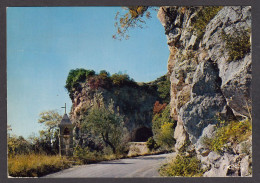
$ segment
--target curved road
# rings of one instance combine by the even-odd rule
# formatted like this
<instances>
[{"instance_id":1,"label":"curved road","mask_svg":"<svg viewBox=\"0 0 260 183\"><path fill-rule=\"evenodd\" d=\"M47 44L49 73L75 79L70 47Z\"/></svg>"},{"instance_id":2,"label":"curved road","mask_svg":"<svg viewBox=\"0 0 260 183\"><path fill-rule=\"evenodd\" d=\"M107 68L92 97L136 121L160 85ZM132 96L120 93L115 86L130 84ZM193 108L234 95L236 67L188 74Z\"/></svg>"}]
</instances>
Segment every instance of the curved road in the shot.
<instances>
[{"instance_id":1,"label":"curved road","mask_svg":"<svg viewBox=\"0 0 260 183\"><path fill-rule=\"evenodd\" d=\"M117 160L107 161L100 162L96 164L83 165L64 170L56 173L45 176L43 178L63 178L68 177L72 178L93 177L114 177L112 178L119 177L158 177L159 175L157 170L162 164L166 162L167 159L173 157L176 153L172 153L168 154L152 155Z\"/></svg>"}]
</instances>

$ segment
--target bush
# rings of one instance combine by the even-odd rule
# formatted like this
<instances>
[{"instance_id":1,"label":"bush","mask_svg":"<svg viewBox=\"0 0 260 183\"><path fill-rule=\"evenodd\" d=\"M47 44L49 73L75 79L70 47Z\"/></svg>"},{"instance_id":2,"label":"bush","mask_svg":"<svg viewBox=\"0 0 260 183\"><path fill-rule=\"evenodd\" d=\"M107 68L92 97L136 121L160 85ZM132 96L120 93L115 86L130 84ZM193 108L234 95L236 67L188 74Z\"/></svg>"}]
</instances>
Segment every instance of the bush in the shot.
<instances>
[{"instance_id":1,"label":"bush","mask_svg":"<svg viewBox=\"0 0 260 183\"><path fill-rule=\"evenodd\" d=\"M226 124L226 122L222 122L222 126L221 126L216 130L216 134L212 138L204 137L202 142L206 147L213 151L220 153L226 148L228 148L227 145L230 141L232 145L240 144L239 143L241 142L247 139L248 139L248 137L252 135L252 125L250 120L239 121L241 122L233 121L229 122L231 123Z\"/></svg>"},{"instance_id":2,"label":"bush","mask_svg":"<svg viewBox=\"0 0 260 183\"><path fill-rule=\"evenodd\" d=\"M26 154L29 154L32 150L32 145L26 140L21 136L17 137L16 136L12 136L7 138L8 150L8 155Z\"/></svg>"},{"instance_id":3,"label":"bush","mask_svg":"<svg viewBox=\"0 0 260 183\"><path fill-rule=\"evenodd\" d=\"M58 156L50 156L38 154L30 154L28 155L21 155L9 156L8 159L8 172L10 176L19 177L37 177L41 176L61 170L70 167L70 163L69 162L66 158Z\"/></svg>"},{"instance_id":4,"label":"bush","mask_svg":"<svg viewBox=\"0 0 260 183\"><path fill-rule=\"evenodd\" d=\"M101 151L92 150L88 147L83 148L79 146L76 146L74 149L73 159L76 161L76 164L85 164L96 163L101 161L112 160L116 159L121 158L125 155L121 154L113 154L110 148L105 148Z\"/></svg>"},{"instance_id":5,"label":"bush","mask_svg":"<svg viewBox=\"0 0 260 183\"><path fill-rule=\"evenodd\" d=\"M116 86L128 85L135 84L135 83L133 79L129 79L131 78L126 74L116 73L111 76L111 80L113 85Z\"/></svg>"},{"instance_id":6,"label":"bush","mask_svg":"<svg viewBox=\"0 0 260 183\"><path fill-rule=\"evenodd\" d=\"M91 70L82 69L81 67L81 69L77 69L73 70L75 69L70 70L70 71L67 78L65 87L69 93L71 98L72 98L72 95L73 89L78 89L79 85L80 87L80 82L85 82L88 77L95 75L95 71Z\"/></svg>"},{"instance_id":7,"label":"bush","mask_svg":"<svg viewBox=\"0 0 260 183\"><path fill-rule=\"evenodd\" d=\"M174 146L175 142L175 140L173 136L174 134L175 122L170 116L170 107L169 105L165 107L166 108L159 113L158 113L153 116L152 125L152 130L154 135L154 139L158 145L168 148Z\"/></svg>"},{"instance_id":8,"label":"bush","mask_svg":"<svg viewBox=\"0 0 260 183\"><path fill-rule=\"evenodd\" d=\"M153 108L153 114L157 114L162 112L165 108L167 105L166 103L160 104L160 102L158 101L156 101Z\"/></svg>"},{"instance_id":9,"label":"bush","mask_svg":"<svg viewBox=\"0 0 260 183\"><path fill-rule=\"evenodd\" d=\"M110 73L105 70L101 70L99 74L99 76L103 77L104 78L110 77Z\"/></svg>"},{"instance_id":10,"label":"bush","mask_svg":"<svg viewBox=\"0 0 260 183\"><path fill-rule=\"evenodd\" d=\"M88 79L88 83L91 89L94 90L95 90L101 87L104 88L108 88L106 89L110 88L111 84L111 82L110 78L103 74L104 75L101 75L93 76Z\"/></svg>"},{"instance_id":11,"label":"bush","mask_svg":"<svg viewBox=\"0 0 260 183\"><path fill-rule=\"evenodd\" d=\"M158 143L163 145L167 147L171 147L174 146L174 145L176 141L174 138L174 124L169 122L165 122L161 127L161 132L158 136L157 139Z\"/></svg>"},{"instance_id":12,"label":"bush","mask_svg":"<svg viewBox=\"0 0 260 183\"><path fill-rule=\"evenodd\" d=\"M160 101L161 102L165 103L169 103L170 101L170 81L167 76L168 75L164 75L160 77L153 81L148 83L144 83L140 84L141 87L147 91L152 94L157 95Z\"/></svg>"},{"instance_id":13,"label":"bush","mask_svg":"<svg viewBox=\"0 0 260 183\"><path fill-rule=\"evenodd\" d=\"M170 86L171 84L169 78L168 80L166 76L162 76L165 78L163 78L164 80L160 82L159 81L157 85L158 89L157 90L159 94L159 97L164 101L162 102L169 103L170 101Z\"/></svg>"},{"instance_id":14,"label":"bush","mask_svg":"<svg viewBox=\"0 0 260 183\"><path fill-rule=\"evenodd\" d=\"M91 70L87 70L82 68L79 69L75 69L70 70L70 71L67 78L65 87L69 93L71 99L73 99L73 92L81 89L81 83L85 82L89 82L90 88L94 90L99 88L100 87L101 87L109 89L113 84L113 86L117 86L119 87L124 85L133 86L137 86L136 82L132 79L126 74L117 73L110 76L110 73L102 69L98 75L95 74L95 71Z\"/></svg>"},{"instance_id":15,"label":"bush","mask_svg":"<svg viewBox=\"0 0 260 183\"><path fill-rule=\"evenodd\" d=\"M250 29L244 30L237 30L237 29L231 34L226 34L223 30L222 34L222 38L225 42L225 49L227 50L229 58L228 57L228 61L232 61L239 60L245 57L246 54L250 53L251 49L250 37L251 31Z\"/></svg>"},{"instance_id":16,"label":"bush","mask_svg":"<svg viewBox=\"0 0 260 183\"><path fill-rule=\"evenodd\" d=\"M149 137L146 143L147 146L150 151L158 149L160 147L156 142L153 137Z\"/></svg>"},{"instance_id":17,"label":"bush","mask_svg":"<svg viewBox=\"0 0 260 183\"><path fill-rule=\"evenodd\" d=\"M83 147L78 146L77 145L74 149L73 155L75 159L76 160L77 160L79 164L83 164L92 163L98 162L101 158L101 153L97 151L93 150L91 151L89 147L81 148Z\"/></svg>"},{"instance_id":18,"label":"bush","mask_svg":"<svg viewBox=\"0 0 260 183\"><path fill-rule=\"evenodd\" d=\"M208 6L206 7L202 7L200 11L198 13L194 18L193 26L192 29L196 31L198 37L202 37L205 31L205 29L208 24L223 7L221 6Z\"/></svg>"},{"instance_id":19,"label":"bush","mask_svg":"<svg viewBox=\"0 0 260 183\"><path fill-rule=\"evenodd\" d=\"M203 175L204 171L201 167L201 162L194 156L177 155L177 156L168 163L164 165L160 168L159 172L161 176L173 176L192 177L199 177Z\"/></svg>"}]
</instances>

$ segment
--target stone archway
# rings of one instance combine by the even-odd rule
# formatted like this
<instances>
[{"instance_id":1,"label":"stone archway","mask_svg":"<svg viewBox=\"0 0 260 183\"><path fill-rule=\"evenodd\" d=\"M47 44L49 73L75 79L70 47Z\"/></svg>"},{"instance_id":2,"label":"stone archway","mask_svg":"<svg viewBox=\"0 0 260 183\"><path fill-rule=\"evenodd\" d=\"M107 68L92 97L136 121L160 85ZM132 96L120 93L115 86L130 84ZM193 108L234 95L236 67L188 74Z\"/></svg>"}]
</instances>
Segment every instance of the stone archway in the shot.
<instances>
[{"instance_id":1,"label":"stone archway","mask_svg":"<svg viewBox=\"0 0 260 183\"><path fill-rule=\"evenodd\" d=\"M133 138L134 136L133 141L138 142L145 142L147 141L149 137L153 136L153 134L151 129L146 127L141 127L137 129L134 131Z\"/></svg>"}]
</instances>

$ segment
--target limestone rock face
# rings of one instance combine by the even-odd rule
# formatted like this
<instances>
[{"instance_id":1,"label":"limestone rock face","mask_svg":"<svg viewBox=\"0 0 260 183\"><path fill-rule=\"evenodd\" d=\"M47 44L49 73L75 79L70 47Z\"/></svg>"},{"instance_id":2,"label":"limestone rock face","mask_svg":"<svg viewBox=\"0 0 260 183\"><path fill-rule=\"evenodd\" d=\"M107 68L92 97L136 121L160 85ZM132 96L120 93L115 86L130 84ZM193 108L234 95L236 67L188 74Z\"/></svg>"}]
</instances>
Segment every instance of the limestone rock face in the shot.
<instances>
[{"instance_id":1,"label":"limestone rock face","mask_svg":"<svg viewBox=\"0 0 260 183\"><path fill-rule=\"evenodd\" d=\"M71 112L71 118L74 123L80 122L81 118L83 117L85 112L93 106L94 102L101 102L108 106L112 99L113 102L114 110L119 112L120 114L124 116L124 123L128 131L129 141L142 141L140 134L138 138L137 133L139 129L141 134L142 133L152 137L151 124L153 112L153 106L156 100L158 100L158 96L152 92L149 91L137 85L136 87L131 86L113 87L109 89L99 88L94 90L89 87L87 82L82 84L82 88L80 92L75 92L73 98L73 104ZM147 137L142 137L144 139Z\"/></svg>"},{"instance_id":2,"label":"limestone rock face","mask_svg":"<svg viewBox=\"0 0 260 183\"><path fill-rule=\"evenodd\" d=\"M218 68L209 59L208 61L202 62L198 65L196 72L194 73L194 77L191 89L191 97L189 101L184 106L180 108L179 114L183 122L184 126L190 137L191 142L195 143L201 135L204 128L211 124L216 124L217 122L216 117L215 119L217 113L221 113L225 109L226 105L225 99L220 90L221 80L218 75ZM229 114L226 112L225 116Z\"/></svg>"},{"instance_id":3,"label":"limestone rock face","mask_svg":"<svg viewBox=\"0 0 260 183\"><path fill-rule=\"evenodd\" d=\"M252 176L252 160L251 156L244 154L238 154L240 155L235 154L225 153L224 155L220 155L214 152L210 152L208 156L200 158L204 167L209 169L209 170L205 172L203 176L206 177L216 177L237 176L248 177Z\"/></svg>"},{"instance_id":4,"label":"limestone rock face","mask_svg":"<svg viewBox=\"0 0 260 183\"><path fill-rule=\"evenodd\" d=\"M251 107L251 96L250 92L251 88L252 72L252 63L251 52L249 53L243 58L239 60L227 61L228 57L225 49L224 44L229 44L223 42L222 35L222 31L223 31L229 34L235 34L239 30L247 30L251 29L251 7L247 6L248 7L224 7L208 24L201 44L205 45L204 49L208 50L208 56L218 64L219 70L219 75L222 80L221 89L225 97L228 104L237 116L249 116L248 107Z\"/></svg>"},{"instance_id":5,"label":"limestone rock face","mask_svg":"<svg viewBox=\"0 0 260 183\"><path fill-rule=\"evenodd\" d=\"M201 7L161 7L158 13L158 17L165 29L165 33L167 37L167 43L169 46L170 54L168 62L168 73L171 83L171 114L173 118L178 120L176 131L178 137L176 143L180 145L179 139L183 139L180 135L180 129L184 128L193 144L196 143L205 128L210 124L216 124L216 114L220 114L223 118L242 117L250 117L249 109L251 108L251 96L250 92L252 76L251 75L251 67L252 63L251 56L251 52L238 60L229 60L228 52L225 48L226 43L223 38L223 31L229 35L233 34L238 30L249 30L251 27L251 7L243 7L235 6L233 7L224 7L207 23L203 36L198 36L193 29L193 21Z\"/></svg>"},{"instance_id":6,"label":"limestone rock face","mask_svg":"<svg viewBox=\"0 0 260 183\"><path fill-rule=\"evenodd\" d=\"M202 35L198 35L194 29L194 22L198 13L202 7L179 7L161 7L158 12L158 17L164 27L170 52L168 63L168 73L171 83L171 115L177 122L174 136L176 139L176 143L175 147L177 151L181 149L189 138L200 159L205 162L205 166L211 167L203 176L234 176L249 175L244 153L241 152L242 144L237 147L223 156L219 156L203 147L202 140L204 136L210 137L214 133L218 118L225 120L229 120L251 118L251 108L252 104L251 100L252 62L251 50L241 57L233 58L227 48L231 44L233 40L227 42L226 35L233 36L238 35L239 31L250 35L251 25L251 6L227 6L220 9L212 19L207 22Z\"/></svg>"}]
</instances>

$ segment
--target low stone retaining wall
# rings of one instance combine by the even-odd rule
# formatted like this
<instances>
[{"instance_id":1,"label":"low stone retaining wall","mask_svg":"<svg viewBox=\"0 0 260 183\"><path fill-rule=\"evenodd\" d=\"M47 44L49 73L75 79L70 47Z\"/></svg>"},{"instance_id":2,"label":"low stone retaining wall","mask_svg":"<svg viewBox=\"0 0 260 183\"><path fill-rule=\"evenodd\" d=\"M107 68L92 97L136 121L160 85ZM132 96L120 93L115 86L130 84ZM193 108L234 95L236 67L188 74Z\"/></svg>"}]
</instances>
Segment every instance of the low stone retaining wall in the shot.
<instances>
[{"instance_id":1,"label":"low stone retaining wall","mask_svg":"<svg viewBox=\"0 0 260 183\"><path fill-rule=\"evenodd\" d=\"M149 151L149 150L146 144L146 142L129 142L129 149L128 156L131 156L144 155L150 152Z\"/></svg>"}]
</instances>

